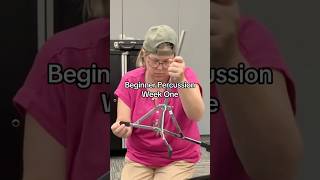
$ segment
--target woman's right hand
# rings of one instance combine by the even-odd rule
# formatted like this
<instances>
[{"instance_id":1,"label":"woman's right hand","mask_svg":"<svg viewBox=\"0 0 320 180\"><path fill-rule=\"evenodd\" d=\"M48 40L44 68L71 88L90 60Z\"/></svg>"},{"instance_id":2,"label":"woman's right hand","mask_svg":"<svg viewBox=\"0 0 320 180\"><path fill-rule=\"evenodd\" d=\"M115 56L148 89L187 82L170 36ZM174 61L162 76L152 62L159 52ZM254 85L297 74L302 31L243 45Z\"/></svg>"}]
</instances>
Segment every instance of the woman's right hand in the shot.
<instances>
[{"instance_id":1,"label":"woman's right hand","mask_svg":"<svg viewBox=\"0 0 320 180\"><path fill-rule=\"evenodd\" d=\"M233 0L216 0L210 2L211 10L210 18L211 22L211 27L210 31L211 39L212 60L212 65L217 68L218 67L225 67L231 64L234 64L234 61L242 57L240 51L238 44L238 31L240 19L239 7L238 6L237 1Z\"/></svg>"},{"instance_id":2,"label":"woman's right hand","mask_svg":"<svg viewBox=\"0 0 320 180\"><path fill-rule=\"evenodd\" d=\"M132 127L126 127L124 124L120 125L120 121L116 121L111 127L111 129L114 135L115 135L120 138L126 138L130 136L132 132Z\"/></svg>"}]
</instances>

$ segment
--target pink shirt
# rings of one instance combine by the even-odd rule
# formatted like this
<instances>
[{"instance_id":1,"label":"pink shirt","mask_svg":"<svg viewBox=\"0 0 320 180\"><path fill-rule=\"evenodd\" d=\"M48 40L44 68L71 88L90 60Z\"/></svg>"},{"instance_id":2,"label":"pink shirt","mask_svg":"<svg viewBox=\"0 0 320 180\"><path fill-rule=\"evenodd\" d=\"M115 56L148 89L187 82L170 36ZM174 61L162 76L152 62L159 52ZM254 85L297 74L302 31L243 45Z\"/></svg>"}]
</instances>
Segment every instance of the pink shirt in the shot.
<instances>
[{"instance_id":1,"label":"pink shirt","mask_svg":"<svg viewBox=\"0 0 320 180\"><path fill-rule=\"evenodd\" d=\"M294 110L295 112L295 93L294 84L288 72L288 70L271 34L265 27L253 19L242 17L240 24L240 30L238 35L239 39L240 50L248 61L250 65L257 68L262 67L270 67L281 72L284 76L286 80L288 92ZM237 155L233 145L222 109L218 114L211 114L211 144L213 144L211 159L211 172L213 180L250 180L241 163ZM217 98L217 93L214 84L211 87L211 95Z\"/></svg>"},{"instance_id":2,"label":"pink shirt","mask_svg":"<svg viewBox=\"0 0 320 180\"><path fill-rule=\"evenodd\" d=\"M165 166L174 161L183 160L194 163L198 161L200 157L200 149L199 145L170 136L166 136L168 142L172 147L173 151L171 159L168 156L167 147L163 144L163 140L155 132L148 130L134 128L131 136L126 140L127 152L126 156L131 160L148 166L159 167ZM131 110L131 122L135 122L142 116L150 110L155 107L154 102L151 97L142 97L141 93L146 90L145 88L135 89L125 87L125 82L138 83L138 82L145 83L145 68L137 68L137 69L130 71L124 75L115 93ZM173 112L185 136L187 136L199 140L200 138L198 127L196 122L187 118L182 106L180 98L169 98L169 105L173 107ZM185 69L185 74L186 78L189 83L195 83L200 84L194 72L189 67ZM159 119L161 113L155 113L155 114L141 123L145 125L153 125L157 119ZM169 113L166 113L165 118L165 128L176 133L175 127L169 118ZM157 105L163 103L165 98L163 97L158 99ZM177 89L171 89L171 92L177 92Z\"/></svg>"},{"instance_id":3,"label":"pink shirt","mask_svg":"<svg viewBox=\"0 0 320 180\"><path fill-rule=\"evenodd\" d=\"M71 180L92 180L96 179L109 170L109 118L108 114L104 113L100 93L109 92L109 85L104 84L92 85L87 89L80 89L74 84L69 85L64 83L54 85L48 83L48 63L58 63L62 65L63 69L70 68L78 69L83 68L89 68L93 62L100 68L104 68L109 67L108 59L109 41L109 20L105 19L97 19L57 34L47 42L39 52L24 84L13 99L22 116L27 112L31 114L37 121L55 140L65 147L66 151L66 164L67 170L66 179Z\"/></svg>"}]
</instances>

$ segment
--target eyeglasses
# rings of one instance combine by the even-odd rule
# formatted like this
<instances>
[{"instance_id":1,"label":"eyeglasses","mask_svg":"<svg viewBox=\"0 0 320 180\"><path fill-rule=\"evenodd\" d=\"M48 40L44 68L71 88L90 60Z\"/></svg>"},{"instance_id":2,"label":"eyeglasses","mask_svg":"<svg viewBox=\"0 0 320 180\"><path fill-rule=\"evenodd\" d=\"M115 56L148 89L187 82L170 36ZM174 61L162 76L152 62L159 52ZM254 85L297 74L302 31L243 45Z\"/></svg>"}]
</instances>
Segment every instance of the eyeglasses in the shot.
<instances>
[{"instance_id":1,"label":"eyeglasses","mask_svg":"<svg viewBox=\"0 0 320 180\"><path fill-rule=\"evenodd\" d=\"M150 66L153 68L155 68L159 66L161 63L163 68L168 68L171 62L172 61L168 60L174 57L173 55L166 59L162 59L162 61L156 57L155 57L150 54L149 56L148 54L149 61L148 61Z\"/></svg>"}]
</instances>

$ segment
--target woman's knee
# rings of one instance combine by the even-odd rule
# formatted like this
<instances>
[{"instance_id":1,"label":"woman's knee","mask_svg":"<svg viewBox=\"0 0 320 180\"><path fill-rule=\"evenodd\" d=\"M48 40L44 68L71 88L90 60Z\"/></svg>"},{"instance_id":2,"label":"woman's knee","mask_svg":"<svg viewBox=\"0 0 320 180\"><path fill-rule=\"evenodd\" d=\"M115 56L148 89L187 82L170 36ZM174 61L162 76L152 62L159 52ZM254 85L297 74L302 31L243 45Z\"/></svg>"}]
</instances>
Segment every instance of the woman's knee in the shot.
<instances>
[{"instance_id":1,"label":"woman's knee","mask_svg":"<svg viewBox=\"0 0 320 180\"><path fill-rule=\"evenodd\" d=\"M179 180L192 178L193 174L194 174L195 168L194 169L195 164L184 161L178 161L162 168L156 169L155 172L154 180L162 180L166 179L175 180Z\"/></svg>"},{"instance_id":2,"label":"woman's knee","mask_svg":"<svg viewBox=\"0 0 320 180\"><path fill-rule=\"evenodd\" d=\"M125 161L124 167L123 167L121 175L121 180L153 180L154 170L143 165L132 161L126 158Z\"/></svg>"}]
</instances>

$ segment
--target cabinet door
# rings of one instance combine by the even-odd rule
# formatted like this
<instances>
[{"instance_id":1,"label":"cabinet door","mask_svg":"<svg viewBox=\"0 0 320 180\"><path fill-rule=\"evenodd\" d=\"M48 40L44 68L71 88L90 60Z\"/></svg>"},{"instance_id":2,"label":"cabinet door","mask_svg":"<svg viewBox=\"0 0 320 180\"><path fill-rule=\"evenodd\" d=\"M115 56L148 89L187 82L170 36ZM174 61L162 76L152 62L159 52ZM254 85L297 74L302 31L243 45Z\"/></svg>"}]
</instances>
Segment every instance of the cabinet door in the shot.
<instances>
[{"instance_id":1,"label":"cabinet door","mask_svg":"<svg viewBox=\"0 0 320 180\"><path fill-rule=\"evenodd\" d=\"M2 4L0 13L2 19L0 32L1 40L0 66L1 68L0 75L1 87L0 85L1 96L0 109L1 113L0 130L2 142L0 163L1 169L0 179L4 179L17 180L22 178L22 157L23 123L23 119L18 116L13 106L12 99L16 92L21 87L30 68L37 50L37 0L30 0L28 1L4 1Z\"/></svg>"},{"instance_id":2,"label":"cabinet door","mask_svg":"<svg viewBox=\"0 0 320 180\"><path fill-rule=\"evenodd\" d=\"M132 70L136 68L136 60L143 42L144 41L135 41L136 46L127 45L125 46L129 46L133 47L130 49L122 50L118 49L113 46L116 42L117 45L119 41L110 40L110 55L111 81L110 86L111 84L111 92L114 92L117 88L121 80L122 74L128 71ZM123 155L125 152L125 139L121 139L117 137L113 134L111 130L110 131L111 135L110 136L110 153L112 156L115 155ZM111 107L110 116L111 126L115 121L116 123L117 113L117 97L113 94L111 94ZM126 66L125 71L121 66ZM126 58L127 62L125 63L123 62ZM125 54L125 58L121 55ZM134 42L132 41L130 40L130 42Z\"/></svg>"}]
</instances>

